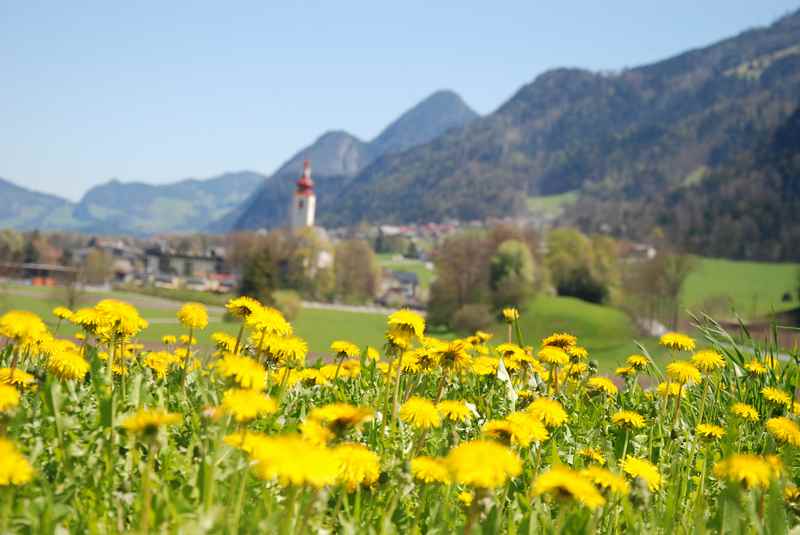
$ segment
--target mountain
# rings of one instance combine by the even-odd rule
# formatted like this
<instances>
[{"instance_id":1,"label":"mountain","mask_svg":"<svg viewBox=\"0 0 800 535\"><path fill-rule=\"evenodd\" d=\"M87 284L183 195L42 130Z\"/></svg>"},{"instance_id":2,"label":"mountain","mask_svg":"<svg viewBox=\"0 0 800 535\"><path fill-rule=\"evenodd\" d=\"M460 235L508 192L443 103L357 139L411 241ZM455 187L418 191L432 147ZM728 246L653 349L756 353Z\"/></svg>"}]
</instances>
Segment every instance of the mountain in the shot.
<instances>
[{"instance_id":1,"label":"mountain","mask_svg":"<svg viewBox=\"0 0 800 535\"><path fill-rule=\"evenodd\" d=\"M27 229L36 227L41 228L53 228L68 227L74 224L71 214L73 206L70 201L57 196L38 192L19 186L9 181L0 178L0 199L2 199L2 209L0 209L0 228ZM40 226L41 222L46 224Z\"/></svg>"},{"instance_id":2,"label":"mountain","mask_svg":"<svg viewBox=\"0 0 800 535\"><path fill-rule=\"evenodd\" d=\"M157 185L134 182L125 183L115 180L91 188L77 204L56 196L30 191L0 178L0 198L4 200L0 215L0 228L58 230L71 230L91 233L144 235L171 232L193 232L205 228L209 221L220 217L238 207L267 177L248 171L225 174L205 180L189 179L169 184Z\"/></svg>"},{"instance_id":3,"label":"mountain","mask_svg":"<svg viewBox=\"0 0 800 535\"><path fill-rule=\"evenodd\" d=\"M745 31L738 36L652 64L615 73L599 73L578 69L557 69L544 73L525 86L495 112L412 149L376 159L349 182L335 201L336 210L320 214L323 225L349 224L363 220L378 222L403 222L441 220L450 217L465 220L527 213L527 197L577 191L582 199L638 199L676 189L700 180L753 145L759 133L775 127L795 110L800 89L800 10L767 27Z\"/></svg>"},{"instance_id":4,"label":"mountain","mask_svg":"<svg viewBox=\"0 0 800 535\"><path fill-rule=\"evenodd\" d=\"M114 180L92 188L86 193L74 209L74 217L83 223L84 228L109 233L152 234L166 232L189 232L201 230L212 220L220 218L241 204L267 177L248 171L222 174L205 180L188 179L169 184L158 185Z\"/></svg>"},{"instance_id":5,"label":"mountain","mask_svg":"<svg viewBox=\"0 0 800 535\"><path fill-rule=\"evenodd\" d=\"M375 160L387 154L397 153L431 141L438 136L452 129L458 129L479 117L455 92L443 90L434 93L403 114L389 125L373 141L365 142L343 131L334 131L325 133L310 145L300 150L285 163L240 207L211 225L211 230L222 231L230 228L247 229L279 226L285 224L289 203L295 182L302 170L302 162L307 159L311 162L317 197L317 213L321 215L336 210L335 200L353 177Z\"/></svg>"}]
</instances>

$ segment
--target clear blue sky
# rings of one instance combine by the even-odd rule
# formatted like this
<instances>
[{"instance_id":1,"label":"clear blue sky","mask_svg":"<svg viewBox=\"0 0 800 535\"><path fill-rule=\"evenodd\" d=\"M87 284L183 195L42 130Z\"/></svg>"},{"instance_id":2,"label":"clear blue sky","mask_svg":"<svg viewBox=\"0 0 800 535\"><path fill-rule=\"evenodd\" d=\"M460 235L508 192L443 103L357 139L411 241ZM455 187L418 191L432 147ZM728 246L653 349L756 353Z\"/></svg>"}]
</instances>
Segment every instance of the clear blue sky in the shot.
<instances>
[{"instance_id":1,"label":"clear blue sky","mask_svg":"<svg viewBox=\"0 0 800 535\"><path fill-rule=\"evenodd\" d=\"M0 176L26 186L77 199L91 186L114 177L155 183L245 169L268 173L327 129L344 129L366 140L374 136L395 117L438 88L453 88L479 113L489 113L540 72L559 65L611 70L651 62L769 22L799 5L797 1L766 0L576 1L569 0L504 2L431 0L355 1L139 2L21 0L0 3Z\"/></svg>"}]
</instances>

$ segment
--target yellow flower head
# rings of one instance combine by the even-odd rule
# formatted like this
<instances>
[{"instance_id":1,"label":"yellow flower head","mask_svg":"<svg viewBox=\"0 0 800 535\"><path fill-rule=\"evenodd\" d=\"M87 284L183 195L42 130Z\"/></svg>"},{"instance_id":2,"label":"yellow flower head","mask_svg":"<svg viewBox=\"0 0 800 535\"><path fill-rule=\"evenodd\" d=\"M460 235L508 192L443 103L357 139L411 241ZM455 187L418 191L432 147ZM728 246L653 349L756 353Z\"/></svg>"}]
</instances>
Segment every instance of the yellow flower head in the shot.
<instances>
[{"instance_id":1,"label":"yellow flower head","mask_svg":"<svg viewBox=\"0 0 800 535\"><path fill-rule=\"evenodd\" d=\"M371 361L378 362L381 358L380 354L375 348L368 346L366 349L366 358Z\"/></svg>"},{"instance_id":2,"label":"yellow flower head","mask_svg":"<svg viewBox=\"0 0 800 535\"><path fill-rule=\"evenodd\" d=\"M350 342L341 340L338 340L331 343L330 350L340 358L358 358L360 354L360 350L358 346Z\"/></svg>"},{"instance_id":3,"label":"yellow flower head","mask_svg":"<svg viewBox=\"0 0 800 535\"><path fill-rule=\"evenodd\" d=\"M438 428L441 424L441 418L433 402L427 399L415 396L412 396L409 400L402 404L399 414L401 420L416 428L421 429Z\"/></svg>"},{"instance_id":4,"label":"yellow flower head","mask_svg":"<svg viewBox=\"0 0 800 535\"><path fill-rule=\"evenodd\" d=\"M539 350L537 355L539 360L550 365L563 366L569 363L570 359L566 352L561 348L554 346L545 346Z\"/></svg>"},{"instance_id":5,"label":"yellow flower head","mask_svg":"<svg viewBox=\"0 0 800 535\"><path fill-rule=\"evenodd\" d=\"M358 407L345 403L335 403L316 408L310 412L309 418L317 421L326 425L337 433L339 433L349 428L357 427L373 418L374 412L372 409L365 407Z\"/></svg>"},{"instance_id":6,"label":"yellow flower head","mask_svg":"<svg viewBox=\"0 0 800 535\"><path fill-rule=\"evenodd\" d=\"M656 391L660 397L676 397L680 394L682 398L686 396L686 390L682 389L680 385L674 382L662 382L658 384Z\"/></svg>"},{"instance_id":7,"label":"yellow flower head","mask_svg":"<svg viewBox=\"0 0 800 535\"><path fill-rule=\"evenodd\" d=\"M256 300L246 296L241 296L239 297L233 298L228 301L225 306L228 312L234 316L243 319L245 319L255 312L263 308L263 305Z\"/></svg>"},{"instance_id":8,"label":"yellow flower head","mask_svg":"<svg viewBox=\"0 0 800 535\"><path fill-rule=\"evenodd\" d=\"M519 475L522 469L522 464L518 456L510 449L493 441L479 440L463 442L450 451L445 461L454 480L459 484L481 488L492 489L504 485L508 479Z\"/></svg>"},{"instance_id":9,"label":"yellow flower head","mask_svg":"<svg viewBox=\"0 0 800 535\"><path fill-rule=\"evenodd\" d=\"M113 299L104 299L97 303L95 307L97 322L93 332L97 336L104 340L109 340L121 338L129 338L136 335L148 326L148 322L141 318L136 308L128 303ZM72 317L73 322L78 313Z\"/></svg>"},{"instance_id":10,"label":"yellow flower head","mask_svg":"<svg viewBox=\"0 0 800 535\"><path fill-rule=\"evenodd\" d=\"M633 457L628 454L621 462L621 467L624 472L634 479L638 478L642 480L647 484L648 488L651 492L657 491L661 485L661 476L657 467L647 460Z\"/></svg>"},{"instance_id":11,"label":"yellow flower head","mask_svg":"<svg viewBox=\"0 0 800 535\"><path fill-rule=\"evenodd\" d=\"M246 317L246 324L259 334L260 336L267 335L271 336L284 337L292 335L293 331L291 324L285 318L281 312L274 308L261 306L253 310L251 314Z\"/></svg>"},{"instance_id":12,"label":"yellow flower head","mask_svg":"<svg viewBox=\"0 0 800 535\"><path fill-rule=\"evenodd\" d=\"M47 363L48 369L51 373L63 380L83 380L90 369L89 363L76 351L67 350L54 353L50 356Z\"/></svg>"},{"instance_id":13,"label":"yellow flower head","mask_svg":"<svg viewBox=\"0 0 800 535\"><path fill-rule=\"evenodd\" d=\"M233 416L237 422L246 422L261 416L275 413L278 409L277 403L271 398L265 395L258 390L248 389L230 389L225 391L221 405L222 409Z\"/></svg>"},{"instance_id":14,"label":"yellow flower head","mask_svg":"<svg viewBox=\"0 0 800 535\"><path fill-rule=\"evenodd\" d=\"M555 466L538 477L535 482L532 491L534 495L539 496L546 494L551 494L560 498L568 498L576 501L591 509L596 509L605 505L605 500L588 478L582 477L580 473L563 466Z\"/></svg>"},{"instance_id":15,"label":"yellow flower head","mask_svg":"<svg viewBox=\"0 0 800 535\"><path fill-rule=\"evenodd\" d=\"M368 486L372 485L377 481L380 474L380 459L378 455L360 444L350 443L346 443L338 446L333 450L339 462L339 471L338 480L344 485L348 492L352 492L362 485Z\"/></svg>"},{"instance_id":16,"label":"yellow flower head","mask_svg":"<svg viewBox=\"0 0 800 535\"><path fill-rule=\"evenodd\" d=\"M749 489L757 487L764 488L769 487L770 483L777 475L774 466L765 458L760 456L749 454L735 454L716 463L714 467L714 473L716 477L726 479L731 482L738 483Z\"/></svg>"},{"instance_id":17,"label":"yellow flower head","mask_svg":"<svg viewBox=\"0 0 800 535\"><path fill-rule=\"evenodd\" d=\"M538 398L528 406L527 411L539 419L549 428L559 427L567 421L568 417L566 412L560 402L547 398Z\"/></svg>"},{"instance_id":18,"label":"yellow flower head","mask_svg":"<svg viewBox=\"0 0 800 535\"><path fill-rule=\"evenodd\" d=\"M781 405L790 408L792 404L792 401L790 395L779 389L772 387L763 387L761 391L762 394L767 401L777 405Z\"/></svg>"},{"instance_id":19,"label":"yellow flower head","mask_svg":"<svg viewBox=\"0 0 800 535\"><path fill-rule=\"evenodd\" d=\"M745 369L750 373L757 376L767 374L767 368L760 362L754 358L751 361L744 365Z\"/></svg>"},{"instance_id":20,"label":"yellow flower head","mask_svg":"<svg viewBox=\"0 0 800 535\"><path fill-rule=\"evenodd\" d=\"M577 339L575 336L567 333L553 333L553 334L543 339L541 343L542 347L550 346L559 348L563 350L566 350L571 347L576 345Z\"/></svg>"},{"instance_id":21,"label":"yellow flower head","mask_svg":"<svg viewBox=\"0 0 800 535\"><path fill-rule=\"evenodd\" d=\"M615 474L604 468L597 466L592 466L580 471L580 475L590 481L602 492L609 492L620 495L627 495L630 491L630 487L627 481L622 476Z\"/></svg>"},{"instance_id":22,"label":"yellow flower head","mask_svg":"<svg viewBox=\"0 0 800 535\"><path fill-rule=\"evenodd\" d=\"M167 346L176 344L177 340L176 336L174 335L164 335L162 338L162 343Z\"/></svg>"},{"instance_id":23,"label":"yellow flower head","mask_svg":"<svg viewBox=\"0 0 800 535\"><path fill-rule=\"evenodd\" d=\"M388 337L393 340L400 339L408 341L412 338L423 338L425 327L425 320L420 314L406 309L401 309L389 315L388 320Z\"/></svg>"},{"instance_id":24,"label":"yellow flower head","mask_svg":"<svg viewBox=\"0 0 800 535\"><path fill-rule=\"evenodd\" d=\"M586 386L589 390L603 393L610 396L614 396L618 393L618 389L614 383L609 379L605 377L593 377L587 380Z\"/></svg>"},{"instance_id":25,"label":"yellow flower head","mask_svg":"<svg viewBox=\"0 0 800 535\"><path fill-rule=\"evenodd\" d=\"M625 378L635 375L637 371L637 369L631 366L626 366L624 367L619 367L615 369L615 374Z\"/></svg>"},{"instance_id":26,"label":"yellow flower head","mask_svg":"<svg viewBox=\"0 0 800 535\"><path fill-rule=\"evenodd\" d=\"M263 390L266 386L266 370L261 364L251 358L230 353L226 353L215 365L217 371L222 377L231 378L242 388Z\"/></svg>"},{"instance_id":27,"label":"yellow flower head","mask_svg":"<svg viewBox=\"0 0 800 535\"><path fill-rule=\"evenodd\" d=\"M787 443L796 447L800 446L800 427L793 421L786 417L776 417L767 420L766 425L767 431L777 439L780 443Z\"/></svg>"},{"instance_id":28,"label":"yellow flower head","mask_svg":"<svg viewBox=\"0 0 800 535\"><path fill-rule=\"evenodd\" d=\"M460 371L465 371L471 368L472 362L472 358L467 352L466 345L459 339L449 343L445 346L440 346L435 350L436 356L442 368L449 370Z\"/></svg>"},{"instance_id":29,"label":"yellow flower head","mask_svg":"<svg viewBox=\"0 0 800 535\"><path fill-rule=\"evenodd\" d=\"M506 359L514 358L518 355L527 356L524 350L516 344L512 343L503 343L498 345L495 349L496 353L500 356Z\"/></svg>"},{"instance_id":30,"label":"yellow flower head","mask_svg":"<svg viewBox=\"0 0 800 535\"><path fill-rule=\"evenodd\" d=\"M16 408L20 402L20 395L18 390L12 386L4 384L0 384L0 412L5 412Z\"/></svg>"},{"instance_id":31,"label":"yellow flower head","mask_svg":"<svg viewBox=\"0 0 800 535\"><path fill-rule=\"evenodd\" d=\"M484 376L496 374L499 366L499 359L493 357L483 356L479 356L472 360L472 372L477 375Z\"/></svg>"},{"instance_id":32,"label":"yellow flower head","mask_svg":"<svg viewBox=\"0 0 800 535\"><path fill-rule=\"evenodd\" d=\"M485 343L489 341L493 336L493 334L479 330L475 332L475 336L483 343Z\"/></svg>"},{"instance_id":33,"label":"yellow flower head","mask_svg":"<svg viewBox=\"0 0 800 535\"><path fill-rule=\"evenodd\" d=\"M266 434L248 431L244 431L242 432L235 432L224 437L224 443L234 448L240 449L246 453L250 454L265 441L269 441L270 437Z\"/></svg>"},{"instance_id":34,"label":"yellow flower head","mask_svg":"<svg viewBox=\"0 0 800 535\"><path fill-rule=\"evenodd\" d=\"M194 329L204 329L208 324L208 315L206 307L202 304L198 303L190 302L184 304L177 313L178 320L186 327Z\"/></svg>"},{"instance_id":35,"label":"yellow flower head","mask_svg":"<svg viewBox=\"0 0 800 535\"><path fill-rule=\"evenodd\" d=\"M52 310L52 314L57 318L61 320L65 320L69 321L73 314L73 313L69 308L61 306L57 306Z\"/></svg>"},{"instance_id":36,"label":"yellow flower head","mask_svg":"<svg viewBox=\"0 0 800 535\"><path fill-rule=\"evenodd\" d=\"M709 373L725 367L725 359L716 351L707 349L696 352L692 357L691 361L698 369L704 373Z\"/></svg>"},{"instance_id":37,"label":"yellow flower head","mask_svg":"<svg viewBox=\"0 0 800 535\"><path fill-rule=\"evenodd\" d=\"M437 404L436 406L441 415L447 420L455 422L465 422L471 420L474 415L464 401L458 400L444 400Z\"/></svg>"},{"instance_id":38,"label":"yellow flower head","mask_svg":"<svg viewBox=\"0 0 800 535\"><path fill-rule=\"evenodd\" d=\"M642 355L638 354L628 356L626 360L626 365L636 370L642 370L646 368L649 363L649 359Z\"/></svg>"},{"instance_id":39,"label":"yellow flower head","mask_svg":"<svg viewBox=\"0 0 800 535\"><path fill-rule=\"evenodd\" d=\"M137 413L126 418L122 423L122 427L131 433L150 434L155 433L160 427L177 424L182 420L180 414L166 412L162 409L140 409Z\"/></svg>"},{"instance_id":40,"label":"yellow flower head","mask_svg":"<svg viewBox=\"0 0 800 535\"><path fill-rule=\"evenodd\" d=\"M645 423L644 417L635 411L625 410L621 410L612 415L612 424L629 429L640 429L644 427Z\"/></svg>"},{"instance_id":41,"label":"yellow flower head","mask_svg":"<svg viewBox=\"0 0 800 535\"><path fill-rule=\"evenodd\" d=\"M4 337L12 340L18 344L35 344L48 333L47 328L41 318L34 313L25 311L12 310L0 316L0 337Z\"/></svg>"},{"instance_id":42,"label":"yellow flower head","mask_svg":"<svg viewBox=\"0 0 800 535\"><path fill-rule=\"evenodd\" d=\"M755 408L750 405L740 402L736 402L731 407L731 413L740 418L753 422L757 422L759 419L759 415Z\"/></svg>"},{"instance_id":43,"label":"yellow flower head","mask_svg":"<svg viewBox=\"0 0 800 535\"><path fill-rule=\"evenodd\" d=\"M666 368L666 373L668 377L682 384L687 383L697 383L701 381L701 375L698 369L694 365L687 361L677 360L668 364Z\"/></svg>"},{"instance_id":44,"label":"yellow flower head","mask_svg":"<svg viewBox=\"0 0 800 535\"><path fill-rule=\"evenodd\" d=\"M24 388L36 385L36 378L32 375L20 369L0 368L0 384L4 384L8 385L17 386Z\"/></svg>"},{"instance_id":45,"label":"yellow flower head","mask_svg":"<svg viewBox=\"0 0 800 535\"><path fill-rule=\"evenodd\" d=\"M606 464L606 459L604 455L598 450L592 447L588 447L582 449L578 451L578 455L582 457L588 461L596 463L602 466Z\"/></svg>"},{"instance_id":46,"label":"yellow flower head","mask_svg":"<svg viewBox=\"0 0 800 535\"><path fill-rule=\"evenodd\" d=\"M175 355L167 351L155 351L147 354L143 361L143 364L154 371L156 375L159 379L165 379L169 371L170 366L179 362L181 360Z\"/></svg>"},{"instance_id":47,"label":"yellow flower head","mask_svg":"<svg viewBox=\"0 0 800 535\"><path fill-rule=\"evenodd\" d=\"M510 307L502 309L502 314L504 321L510 324L519 319L519 312L516 308Z\"/></svg>"},{"instance_id":48,"label":"yellow flower head","mask_svg":"<svg viewBox=\"0 0 800 535\"><path fill-rule=\"evenodd\" d=\"M450 476L448 468L443 459L438 459L425 456L413 458L410 462L410 470L415 479L427 484L438 483L448 484L450 481Z\"/></svg>"},{"instance_id":49,"label":"yellow flower head","mask_svg":"<svg viewBox=\"0 0 800 535\"><path fill-rule=\"evenodd\" d=\"M687 335L675 332L668 332L661 336L659 342L662 345L670 349L682 351L693 351L695 348L695 341Z\"/></svg>"},{"instance_id":50,"label":"yellow flower head","mask_svg":"<svg viewBox=\"0 0 800 535\"><path fill-rule=\"evenodd\" d=\"M33 478L34 470L28 461L17 449L14 443L5 438L0 437L0 486L6 486L13 485L18 486L26 484Z\"/></svg>"},{"instance_id":51,"label":"yellow flower head","mask_svg":"<svg viewBox=\"0 0 800 535\"><path fill-rule=\"evenodd\" d=\"M504 420L491 420L485 423L481 431L489 437L496 439L502 442L506 445L515 445L526 449L532 442L541 443L549 438L549 432L539 419L526 412L515 412L510 414Z\"/></svg>"},{"instance_id":52,"label":"yellow flower head","mask_svg":"<svg viewBox=\"0 0 800 535\"><path fill-rule=\"evenodd\" d=\"M339 477L341 462L335 451L324 446L317 446L305 440L300 435L289 435L278 437L270 437L259 441L253 445L253 449L250 455L255 464L254 471L259 478L266 480L275 480L283 487L293 486L297 487L310 486L318 489L335 483Z\"/></svg>"},{"instance_id":53,"label":"yellow flower head","mask_svg":"<svg viewBox=\"0 0 800 535\"><path fill-rule=\"evenodd\" d=\"M313 444L319 446L323 446L332 440L335 436L334 432L327 427L316 420L308 418L301 423L299 427L303 438Z\"/></svg>"},{"instance_id":54,"label":"yellow flower head","mask_svg":"<svg viewBox=\"0 0 800 535\"><path fill-rule=\"evenodd\" d=\"M696 431L697 435L704 439L709 440L716 440L722 438L726 434L725 430L721 427L717 425L711 424L701 423L696 426Z\"/></svg>"}]
</instances>

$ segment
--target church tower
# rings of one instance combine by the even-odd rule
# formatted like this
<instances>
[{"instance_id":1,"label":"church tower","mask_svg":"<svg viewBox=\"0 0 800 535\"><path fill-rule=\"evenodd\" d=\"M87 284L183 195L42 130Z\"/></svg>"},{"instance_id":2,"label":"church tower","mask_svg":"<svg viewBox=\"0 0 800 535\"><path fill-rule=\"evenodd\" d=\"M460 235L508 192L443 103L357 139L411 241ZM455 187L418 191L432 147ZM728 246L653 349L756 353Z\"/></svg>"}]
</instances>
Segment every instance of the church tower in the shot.
<instances>
[{"instance_id":1,"label":"church tower","mask_svg":"<svg viewBox=\"0 0 800 535\"><path fill-rule=\"evenodd\" d=\"M289 214L289 220L290 228L314 227L315 209L316 198L314 192L314 184L311 178L311 170L309 161L307 159L304 163L303 174L296 183L296 189L293 196Z\"/></svg>"}]
</instances>

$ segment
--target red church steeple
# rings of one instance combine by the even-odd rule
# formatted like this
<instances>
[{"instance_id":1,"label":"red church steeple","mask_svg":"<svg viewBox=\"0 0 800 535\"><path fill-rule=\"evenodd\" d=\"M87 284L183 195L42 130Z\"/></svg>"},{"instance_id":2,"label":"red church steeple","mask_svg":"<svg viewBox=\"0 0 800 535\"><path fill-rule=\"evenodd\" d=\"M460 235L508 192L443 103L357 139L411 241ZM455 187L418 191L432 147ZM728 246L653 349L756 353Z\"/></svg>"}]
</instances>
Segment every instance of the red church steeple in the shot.
<instances>
[{"instance_id":1,"label":"red church steeple","mask_svg":"<svg viewBox=\"0 0 800 535\"><path fill-rule=\"evenodd\" d=\"M296 191L296 195L309 196L314 194L314 189L313 191L314 184L311 178L311 170L309 161L305 159L303 173L296 184L297 188Z\"/></svg>"}]
</instances>

